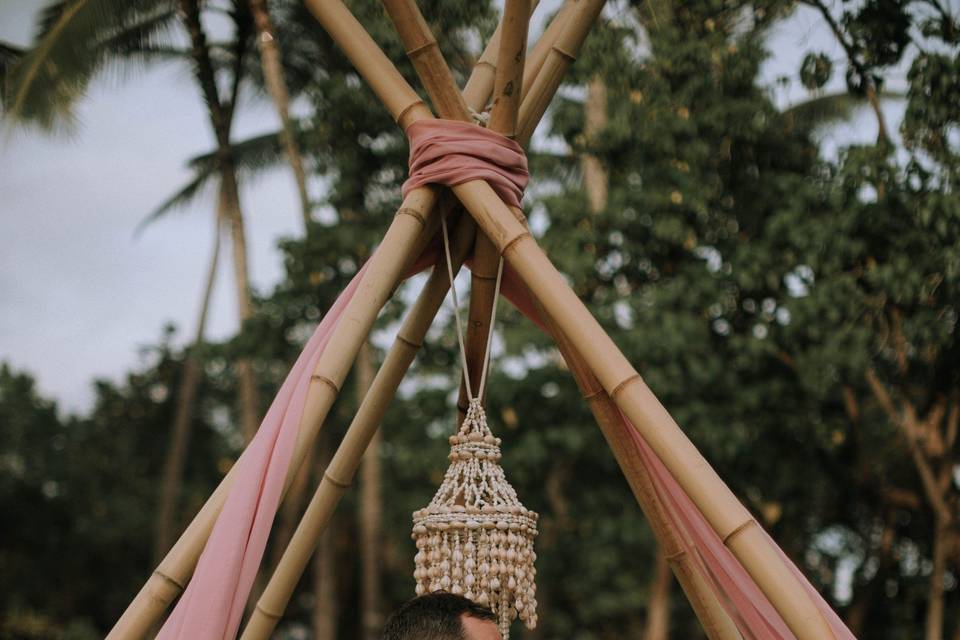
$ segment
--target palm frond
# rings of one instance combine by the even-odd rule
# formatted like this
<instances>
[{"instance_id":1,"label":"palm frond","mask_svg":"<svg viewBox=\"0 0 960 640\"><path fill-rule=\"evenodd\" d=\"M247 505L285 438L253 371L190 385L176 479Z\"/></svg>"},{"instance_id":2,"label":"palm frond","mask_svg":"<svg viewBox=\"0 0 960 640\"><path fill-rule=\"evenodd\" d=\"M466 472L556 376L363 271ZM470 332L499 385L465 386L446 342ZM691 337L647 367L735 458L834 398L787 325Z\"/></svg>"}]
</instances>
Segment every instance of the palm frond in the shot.
<instances>
[{"instance_id":1,"label":"palm frond","mask_svg":"<svg viewBox=\"0 0 960 640\"><path fill-rule=\"evenodd\" d=\"M207 191L210 186L211 179L215 178L217 174L206 169L195 172L194 177L177 191L159 205L144 218L135 228L134 235L139 235L146 227L173 212L182 209L192 203Z\"/></svg>"},{"instance_id":2,"label":"palm frond","mask_svg":"<svg viewBox=\"0 0 960 640\"><path fill-rule=\"evenodd\" d=\"M8 84L7 79L8 70L25 54L23 49L7 43L0 41L0 104L3 104L7 91Z\"/></svg>"},{"instance_id":3,"label":"palm frond","mask_svg":"<svg viewBox=\"0 0 960 640\"><path fill-rule=\"evenodd\" d=\"M239 178L244 183L267 172L283 165L286 161L283 150L279 131L263 134L232 144L229 149ZM212 180L218 177L217 151L211 151L191 158L187 163L194 176L191 180L153 210L137 225L135 233L139 234L147 226L171 213L192 203L209 189ZM301 144L306 135L302 122L295 121L294 125Z\"/></svg>"},{"instance_id":4,"label":"palm frond","mask_svg":"<svg viewBox=\"0 0 960 640\"><path fill-rule=\"evenodd\" d=\"M176 4L174 0L54 0L40 10L33 45L7 71L8 92L4 102L5 115L10 121L38 126L51 132L61 125L69 126L74 121L73 108L93 77L110 60L130 54L140 48L147 48L161 44L176 18Z\"/></svg>"},{"instance_id":5,"label":"palm frond","mask_svg":"<svg viewBox=\"0 0 960 640\"><path fill-rule=\"evenodd\" d=\"M790 119L793 125L805 129L812 129L851 120L857 109L867 106L867 101L865 97L845 92L820 96L795 104L789 107L782 112L783 117ZM902 98L903 94L885 92L880 95L880 99L893 99Z\"/></svg>"},{"instance_id":6,"label":"palm frond","mask_svg":"<svg viewBox=\"0 0 960 640\"><path fill-rule=\"evenodd\" d=\"M229 150L239 176L244 182L260 176L264 173L284 165L286 161L281 140L281 133L277 131L258 135L232 144ZM187 163L195 171L216 171L217 153L212 151L191 158ZM305 130L303 121L293 120L293 125L299 148L305 148L309 132Z\"/></svg>"}]
</instances>

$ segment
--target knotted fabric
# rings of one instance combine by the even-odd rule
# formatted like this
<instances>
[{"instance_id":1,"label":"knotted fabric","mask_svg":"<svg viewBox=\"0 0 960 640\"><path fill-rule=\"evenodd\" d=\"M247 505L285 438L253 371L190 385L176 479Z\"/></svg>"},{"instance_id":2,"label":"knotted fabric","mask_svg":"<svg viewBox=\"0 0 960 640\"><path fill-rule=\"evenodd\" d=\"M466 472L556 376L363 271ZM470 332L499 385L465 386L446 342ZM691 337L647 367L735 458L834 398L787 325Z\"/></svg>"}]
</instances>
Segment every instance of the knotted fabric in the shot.
<instances>
[{"instance_id":1,"label":"knotted fabric","mask_svg":"<svg viewBox=\"0 0 960 640\"><path fill-rule=\"evenodd\" d=\"M410 146L409 165L409 177L401 187L404 198L413 189L428 184L440 184L450 187L474 180L485 180L508 206L519 207L529 176L527 161L522 148L517 142L491 130L466 122L438 119L424 119L412 123L406 131Z\"/></svg>"}]
</instances>

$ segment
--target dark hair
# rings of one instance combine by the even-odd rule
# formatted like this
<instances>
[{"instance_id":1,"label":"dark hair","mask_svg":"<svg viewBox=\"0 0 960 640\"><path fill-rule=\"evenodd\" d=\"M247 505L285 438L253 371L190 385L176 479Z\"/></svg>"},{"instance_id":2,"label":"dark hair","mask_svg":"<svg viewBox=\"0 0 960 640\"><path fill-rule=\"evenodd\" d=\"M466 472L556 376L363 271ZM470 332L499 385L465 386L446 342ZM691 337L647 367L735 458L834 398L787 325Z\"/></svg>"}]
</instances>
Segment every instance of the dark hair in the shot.
<instances>
[{"instance_id":1,"label":"dark hair","mask_svg":"<svg viewBox=\"0 0 960 640\"><path fill-rule=\"evenodd\" d=\"M479 605L464 597L445 592L436 592L417 597L405 603L390 616L383 629L381 640L464 640L465 636L460 616L465 615L481 620L497 621L497 617L488 609Z\"/></svg>"}]
</instances>

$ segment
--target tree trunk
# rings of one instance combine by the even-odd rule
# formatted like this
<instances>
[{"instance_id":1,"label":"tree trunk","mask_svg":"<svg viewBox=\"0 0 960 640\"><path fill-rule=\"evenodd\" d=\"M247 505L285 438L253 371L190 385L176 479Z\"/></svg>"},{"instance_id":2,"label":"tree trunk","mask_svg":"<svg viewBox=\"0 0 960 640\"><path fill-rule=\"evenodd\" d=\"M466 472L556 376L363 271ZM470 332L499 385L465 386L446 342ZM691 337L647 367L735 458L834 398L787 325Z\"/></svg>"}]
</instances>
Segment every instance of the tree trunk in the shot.
<instances>
[{"instance_id":1,"label":"tree trunk","mask_svg":"<svg viewBox=\"0 0 960 640\"><path fill-rule=\"evenodd\" d=\"M888 514L883 524L883 529L876 554L878 565L876 572L870 580L856 591L847 612L845 622L855 637L861 637L865 626L874 603L893 567L894 562L893 549L895 530L892 524L892 517Z\"/></svg>"},{"instance_id":2,"label":"tree trunk","mask_svg":"<svg viewBox=\"0 0 960 640\"><path fill-rule=\"evenodd\" d=\"M321 536L313 560L314 602L312 617L313 640L335 640L337 629L337 610L335 552L334 543L335 520L331 519ZM320 436L321 441L319 458L320 462L317 466L317 479L322 477L331 456L323 432Z\"/></svg>"},{"instance_id":3,"label":"tree trunk","mask_svg":"<svg viewBox=\"0 0 960 640\"><path fill-rule=\"evenodd\" d=\"M933 565L930 577L928 606L925 625L925 640L944 640L944 583L950 532L948 523L944 522L940 518L936 518L933 545Z\"/></svg>"},{"instance_id":4,"label":"tree trunk","mask_svg":"<svg viewBox=\"0 0 960 640\"><path fill-rule=\"evenodd\" d=\"M194 75L203 96L217 144L217 167L221 182L221 190L224 200L224 221L230 230L233 252L233 262L238 312L241 326L252 314L246 241L235 165L231 154L230 137L242 72L248 34L245 21L238 19L236 27L232 84L228 101L221 100L216 74L200 15L201 7L197 0L180 0L180 14L191 41L191 56L194 66ZM239 358L236 363L239 391L239 401L242 430L248 442L259 426L259 405L255 374L249 358Z\"/></svg>"},{"instance_id":5,"label":"tree trunk","mask_svg":"<svg viewBox=\"0 0 960 640\"><path fill-rule=\"evenodd\" d=\"M381 435L378 429L370 441L361 463L360 511L361 599L361 640L377 640L382 624L380 558L382 507L381 476L379 453ZM372 347L367 341L362 346L357 356L357 388L358 406L371 386L375 374Z\"/></svg>"},{"instance_id":6,"label":"tree trunk","mask_svg":"<svg viewBox=\"0 0 960 640\"><path fill-rule=\"evenodd\" d=\"M231 235L233 255L233 266L237 308L242 330L243 323L251 317L253 311L249 279L248 256L242 211L240 207L239 190L233 165L227 162L223 169L222 180L227 198L227 218ZM249 443L259 426L259 395L252 360L246 356L237 360L236 367L239 389L239 402L241 422L245 441Z\"/></svg>"},{"instance_id":7,"label":"tree trunk","mask_svg":"<svg viewBox=\"0 0 960 640\"><path fill-rule=\"evenodd\" d=\"M588 85L587 96L584 109L584 136L587 147L596 144L598 136L607 125L607 93L605 85L600 76L595 76ZM599 158L589 153L584 153L581 157L581 168L583 176L583 182L587 197L589 211L594 214L598 214L606 208L608 199L608 187L609 179L607 170Z\"/></svg>"},{"instance_id":8,"label":"tree trunk","mask_svg":"<svg viewBox=\"0 0 960 640\"><path fill-rule=\"evenodd\" d=\"M309 230L311 219L311 209L306 184L306 178L301 156L296 139L296 134L289 113L289 94L284 74L282 62L266 0L250 0L249 4L257 32L257 40L263 72L267 88L270 94L281 122L281 141L297 185L305 231Z\"/></svg>"},{"instance_id":9,"label":"tree trunk","mask_svg":"<svg viewBox=\"0 0 960 640\"><path fill-rule=\"evenodd\" d=\"M219 260L221 233L220 226L223 214L223 199L221 195L216 214L215 234L205 286L203 290L194 341L186 350L182 374L177 394L177 402L171 430L170 441L162 472L160 497L158 507L154 556L156 565L172 544L177 530L177 506L181 491L184 470L189 443L195 399L202 376L202 366L197 352L203 340Z\"/></svg>"},{"instance_id":10,"label":"tree trunk","mask_svg":"<svg viewBox=\"0 0 960 640\"><path fill-rule=\"evenodd\" d=\"M644 634L644 640L667 640L669 633L672 575L668 560L660 548L656 553L655 569L649 593L647 622Z\"/></svg>"}]
</instances>

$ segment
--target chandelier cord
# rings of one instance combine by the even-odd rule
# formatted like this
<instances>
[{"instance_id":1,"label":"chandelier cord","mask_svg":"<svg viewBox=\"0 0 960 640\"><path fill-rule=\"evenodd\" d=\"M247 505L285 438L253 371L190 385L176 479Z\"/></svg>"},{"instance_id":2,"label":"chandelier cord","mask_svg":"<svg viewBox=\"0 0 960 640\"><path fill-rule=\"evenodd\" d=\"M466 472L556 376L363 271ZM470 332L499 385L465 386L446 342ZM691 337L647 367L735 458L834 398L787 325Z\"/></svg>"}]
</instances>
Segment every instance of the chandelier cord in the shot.
<instances>
[{"instance_id":1,"label":"chandelier cord","mask_svg":"<svg viewBox=\"0 0 960 640\"><path fill-rule=\"evenodd\" d=\"M446 263L452 297L457 334L462 364L463 376L469 401L472 402L483 398L487 377L493 335L500 290L504 262L501 254L499 260L494 295L488 332L479 385L476 396L473 395L471 383L469 375L464 333L460 316L460 307L457 294L452 264L448 226L445 218L441 218L442 232Z\"/></svg>"}]
</instances>

